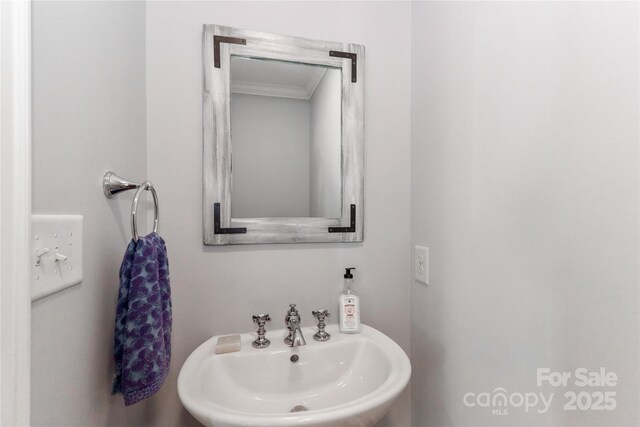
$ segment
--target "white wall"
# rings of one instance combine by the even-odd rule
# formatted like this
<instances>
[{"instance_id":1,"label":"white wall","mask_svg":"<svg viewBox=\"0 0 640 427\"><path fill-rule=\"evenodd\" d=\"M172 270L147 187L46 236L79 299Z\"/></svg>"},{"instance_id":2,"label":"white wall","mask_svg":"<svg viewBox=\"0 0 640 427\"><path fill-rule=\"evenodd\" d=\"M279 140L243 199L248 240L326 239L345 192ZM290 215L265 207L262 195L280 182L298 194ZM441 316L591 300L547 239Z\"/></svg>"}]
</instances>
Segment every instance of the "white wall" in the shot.
<instances>
[{"instance_id":1,"label":"white wall","mask_svg":"<svg viewBox=\"0 0 640 427\"><path fill-rule=\"evenodd\" d=\"M341 160L341 118L341 70L328 68L310 100L311 127L310 150L309 203L310 217L340 217L342 202Z\"/></svg>"},{"instance_id":2,"label":"white wall","mask_svg":"<svg viewBox=\"0 0 640 427\"><path fill-rule=\"evenodd\" d=\"M431 248L431 285L413 284L412 292L413 421L416 426L578 425L619 426L638 425L639 265L638 81L639 63L638 3L583 2L419 2L413 3L412 72L412 242ZM538 367L570 371L580 368L615 370L619 378L617 392L617 408L613 411L563 411L564 392L574 388L536 388L536 371ZM510 392L557 392L550 411L546 415L510 408L508 416L492 416L490 408L467 408L461 401L466 392L490 391L499 386Z\"/></svg>"},{"instance_id":3,"label":"white wall","mask_svg":"<svg viewBox=\"0 0 640 427\"><path fill-rule=\"evenodd\" d=\"M236 218L279 217L309 217L309 164L310 142L310 102L306 100L280 97L251 95L234 93L231 98L232 154L233 165L232 184L232 216Z\"/></svg>"},{"instance_id":4,"label":"white wall","mask_svg":"<svg viewBox=\"0 0 640 427\"><path fill-rule=\"evenodd\" d=\"M121 2L34 2L32 12L33 80L33 211L37 214L82 214L84 218L84 280L81 284L35 302L32 307L32 426L141 426L146 404L124 409L121 396L111 397L110 392L113 373L112 351L115 305L118 289L118 271L125 247L130 239L129 216L132 193L108 201L101 192L101 180L103 172L110 168L128 179L142 180L146 177L145 78L145 4Z\"/></svg>"},{"instance_id":5,"label":"white wall","mask_svg":"<svg viewBox=\"0 0 640 427\"><path fill-rule=\"evenodd\" d=\"M409 292L410 112L410 3L308 2L148 2L147 7L147 109L148 175L156 186L162 207L161 233L167 241L171 268L174 322L172 371L164 388L150 402L149 425L197 426L179 403L175 386L178 370L190 352L211 335L252 330L251 314L269 312L273 320L268 329L281 328L288 303L299 303L304 326L313 324L311 310L325 306L335 314L342 283L343 266L356 266L362 299L363 321L381 330L409 351ZM365 241L360 244L317 244L204 247L202 243L202 124L201 120L202 76L201 34L204 23L215 24L329 40L363 43L367 50L365 70L365 204ZM408 390L380 426L410 426Z\"/></svg>"}]
</instances>

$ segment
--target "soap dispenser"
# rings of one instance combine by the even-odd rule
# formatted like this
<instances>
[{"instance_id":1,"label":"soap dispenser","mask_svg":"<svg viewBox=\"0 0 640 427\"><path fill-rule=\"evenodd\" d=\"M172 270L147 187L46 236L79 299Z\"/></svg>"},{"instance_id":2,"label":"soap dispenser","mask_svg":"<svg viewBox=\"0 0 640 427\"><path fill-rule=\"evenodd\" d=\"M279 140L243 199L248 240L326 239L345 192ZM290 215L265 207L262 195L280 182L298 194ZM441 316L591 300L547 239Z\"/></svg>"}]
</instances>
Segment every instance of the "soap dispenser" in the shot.
<instances>
[{"instance_id":1,"label":"soap dispenser","mask_svg":"<svg viewBox=\"0 0 640 427\"><path fill-rule=\"evenodd\" d=\"M344 290L339 297L340 324L339 325L341 333L360 333L360 316L359 295L351 289L353 280L353 275L350 271L356 269L352 267L344 269L346 270L344 277Z\"/></svg>"}]
</instances>

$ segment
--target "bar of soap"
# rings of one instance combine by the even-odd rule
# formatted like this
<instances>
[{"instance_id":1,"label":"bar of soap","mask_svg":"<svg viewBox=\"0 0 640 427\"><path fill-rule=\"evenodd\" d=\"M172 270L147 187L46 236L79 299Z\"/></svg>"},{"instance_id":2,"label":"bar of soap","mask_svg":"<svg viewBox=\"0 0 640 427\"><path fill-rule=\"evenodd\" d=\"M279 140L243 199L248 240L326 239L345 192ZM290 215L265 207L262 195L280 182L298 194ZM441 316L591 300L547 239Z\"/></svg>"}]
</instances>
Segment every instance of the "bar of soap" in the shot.
<instances>
[{"instance_id":1,"label":"bar of soap","mask_svg":"<svg viewBox=\"0 0 640 427\"><path fill-rule=\"evenodd\" d=\"M215 352L217 354L221 354L233 352L240 351L241 347L241 339L240 335L231 335L227 336L219 337L216 345Z\"/></svg>"}]
</instances>

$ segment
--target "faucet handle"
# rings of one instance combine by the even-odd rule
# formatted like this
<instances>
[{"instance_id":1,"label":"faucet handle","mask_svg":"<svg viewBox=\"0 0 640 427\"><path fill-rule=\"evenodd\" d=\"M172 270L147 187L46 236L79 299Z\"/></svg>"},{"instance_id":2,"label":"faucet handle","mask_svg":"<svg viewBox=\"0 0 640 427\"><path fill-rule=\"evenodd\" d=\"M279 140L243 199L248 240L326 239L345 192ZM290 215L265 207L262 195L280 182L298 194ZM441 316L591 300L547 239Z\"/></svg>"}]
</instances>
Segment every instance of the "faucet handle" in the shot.
<instances>
[{"instance_id":1,"label":"faucet handle","mask_svg":"<svg viewBox=\"0 0 640 427\"><path fill-rule=\"evenodd\" d=\"M330 334L325 331L326 324L325 321L326 318L330 317L328 310L324 309L322 310L316 310L312 311L312 315L318 320L318 332L313 336L314 340L322 342L330 340Z\"/></svg>"},{"instance_id":2,"label":"faucet handle","mask_svg":"<svg viewBox=\"0 0 640 427\"><path fill-rule=\"evenodd\" d=\"M271 321L270 316L269 314L260 314L258 315L254 315L252 316L253 320L254 323L258 324L259 327L264 327L265 323L269 321Z\"/></svg>"},{"instance_id":3,"label":"faucet handle","mask_svg":"<svg viewBox=\"0 0 640 427\"><path fill-rule=\"evenodd\" d=\"M268 347L270 344L270 340L266 339L265 334L266 334L265 323L271 320L269 314L260 314L252 316L253 320L258 326L257 335L258 333L258 338L252 342L252 346L259 349Z\"/></svg>"},{"instance_id":4,"label":"faucet handle","mask_svg":"<svg viewBox=\"0 0 640 427\"><path fill-rule=\"evenodd\" d=\"M320 322L324 322L325 319L329 317L330 317L330 315L327 309L322 309L324 310L316 310L312 311L312 315Z\"/></svg>"},{"instance_id":5,"label":"faucet handle","mask_svg":"<svg viewBox=\"0 0 640 427\"><path fill-rule=\"evenodd\" d=\"M299 312L296 308L296 304L290 304L290 307L285 316L285 324L288 326L291 319L295 318L298 322L299 323L301 319Z\"/></svg>"}]
</instances>

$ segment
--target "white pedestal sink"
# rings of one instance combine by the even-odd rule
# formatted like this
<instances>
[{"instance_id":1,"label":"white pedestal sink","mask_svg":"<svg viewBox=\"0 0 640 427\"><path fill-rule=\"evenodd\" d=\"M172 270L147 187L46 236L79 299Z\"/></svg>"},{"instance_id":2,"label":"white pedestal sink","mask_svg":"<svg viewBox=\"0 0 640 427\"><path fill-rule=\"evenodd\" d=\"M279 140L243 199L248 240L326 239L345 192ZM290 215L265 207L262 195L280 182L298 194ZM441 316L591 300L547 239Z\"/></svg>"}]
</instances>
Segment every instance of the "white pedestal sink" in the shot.
<instances>
[{"instance_id":1,"label":"white pedestal sink","mask_svg":"<svg viewBox=\"0 0 640 427\"><path fill-rule=\"evenodd\" d=\"M212 337L197 348L188 358L181 369L178 380L178 393L185 408L202 424L213 427L258 426L280 426L365 427L374 425L386 412L391 404L408 384L411 371L409 359L401 348L392 340L374 328L363 325L361 334L341 334L336 325L329 325L326 330L331 334L331 340L321 343L312 339L317 328L302 328L308 345L292 349L282 342L286 334L285 329L267 332L267 337L272 342L268 348L257 350L250 345L256 336L252 334L241 334L241 351L232 353L214 354L218 336ZM291 361L292 354L299 356L296 362Z\"/></svg>"}]
</instances>

